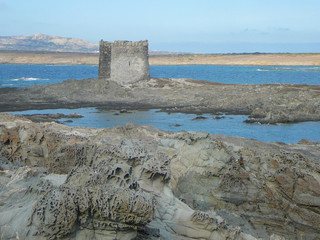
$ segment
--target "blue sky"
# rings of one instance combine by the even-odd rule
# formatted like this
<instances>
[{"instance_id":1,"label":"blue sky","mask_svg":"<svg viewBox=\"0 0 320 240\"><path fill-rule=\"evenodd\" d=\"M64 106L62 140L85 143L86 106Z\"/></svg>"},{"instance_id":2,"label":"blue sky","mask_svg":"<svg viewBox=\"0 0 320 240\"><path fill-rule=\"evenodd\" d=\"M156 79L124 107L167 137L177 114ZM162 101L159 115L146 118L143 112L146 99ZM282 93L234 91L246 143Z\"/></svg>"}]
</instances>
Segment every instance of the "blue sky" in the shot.
<instances>
[{"instance_id":1,"label":"blue sky","mask_svg":"<svg viewBox=\"0 0 320 240\"><path fill-rule=\"evenodd\" d=\"M97 42L101 39L110 41L117 40L149 40L150 49L158 50L214 53L229 52L320 52L320 0L314 0L194 0L138 0L134 1L123 0L0 0L0 36L31 35L37 33L60 36L81 38L91 42Z\"/></svg>"}]
</instances>

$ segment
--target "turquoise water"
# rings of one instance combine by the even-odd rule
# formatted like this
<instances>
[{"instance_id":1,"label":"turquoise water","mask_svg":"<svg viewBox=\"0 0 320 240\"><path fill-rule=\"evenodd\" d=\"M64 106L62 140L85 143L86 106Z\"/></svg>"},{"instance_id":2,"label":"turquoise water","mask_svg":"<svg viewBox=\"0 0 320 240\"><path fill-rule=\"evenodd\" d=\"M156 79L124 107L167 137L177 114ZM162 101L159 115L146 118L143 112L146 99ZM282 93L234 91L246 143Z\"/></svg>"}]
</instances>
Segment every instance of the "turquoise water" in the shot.
<instances>
[{"instance_id":1,"label":"turquoise water","mask_svg":"<svg viewBox=\"0 0 320 240\"><path fill-rule=\"evenodd\" d=\"M98 66L67 66L45 65L0 65L0 87L26 87L34 85L41 85L53 83L58 83L68 79L76 79L80 80L86 78L93 78L97 77L98 73Z\"/></svg>"},{"instance_id":2,"label":"turquoise water","mask_svg":"<svg viewBox=\"0 0 320 240\"><path fill-rule=\"evenodd\" d=\"M247 84L280 83L308 84L315 85L320 85L320 67L308 66L232 66L197 65L190 65L186 66L150 66L150 75L153 77L176 78L189 78L224 83ZM23 87L35 85L41 85L51 83L57 83L69 79L76 79L80 80L86 78L95 78L98 74L98 66L88 66L84 65L78 66L33 65L0 65L0 87ZM278 71L282 69L283 71Z\"/></svg>"},{"instance_id":3,"label":"turquoise water","mask_svg":"<svg viewBox=\"0 0 320 240\"><path fill-rule=\"evenodd\" d=\"M217 82L235 84L253 84L276 83L288 83L299 84L320 85L320 67L314 66L226 66L204 65L188 65L186 66L152 66L150 70L152 76L156 77L177 78L189 78Z\"/></svg>"},{"instance_id":4,"label":"turquoise water","mask_svg":"<svg viewBox=\"0 0 320 240\"><path fill-rule=\"evenodd\" d=\"M217 134L223 134L231 136L237 136L269 142L274 142L295 143L303 139L307 139L315 141L320 141L320 122L308 122L293 124L264 125L256 124L250 124L242 123L248 116L238 115L227 115L222 119L215 119L217 116L209 114L203 114L204 120L192 120L198 116L194 114L170 113L158 112L158 110L140 111L133 111L130 113L121 113L120 115L118 111L99 111L94 108L82 108L78 109L61 109L39 110L32 110L20 112L10 112L16 114L64 113L65 114L78 113L84 116L84 118L74 119L62 119L58 121L70 126L95 127L98 128L118 126L124 126L129 122L140 125L151 125L163 130L167 130L176 132L184 130L191 131L202 131ZM67 120L71 120L74 122L63 122Z\"/></svg>"},{"instance_id":5,"label":"turquoise water","mask_svg":"<svg viewBox=\"0 0 320 240\"><path fill-rule=\"evenodd\" d=\"M124 126L128 122L151 125L160 129L174 131L205 131L216 134L224 134L232 136L238 136L270 142L278 141L288 143L295 143L302 139L307 139L315 141L320 141L320 122L308 122L293 124L263 125L255 124L248 124L242 123L248 116L226 116L222 119L215 119L215 116L209 114L203 115L207 119L201 120L192 120L197 116L192 114L180 114L182 113L169 114L155 110L143 111L137 111L116 115L118 112L108 111L99 112L96 108L82 108L70 110L68 109L44 110L28 111L15 113L33 114L38 113L62 113L67 114L77 112L85 117L78 119L72 119L73 122L64 124L71 126L96 127L110 127L120 125ZM209 81L227 83L259 84L268 83L284 83L311 84L320 85L320 67L304 67L292 66L288 67L252 66L221 66L195 65L193 66L150 66L151 77L183 78L190 78ZM0 87L22 87L36 85L41 85L51 83L57 83L67 79L73 79L96 78L98 71L98 66L61 66L39 65L0 65Z\"/></svg>"}]
</instances>

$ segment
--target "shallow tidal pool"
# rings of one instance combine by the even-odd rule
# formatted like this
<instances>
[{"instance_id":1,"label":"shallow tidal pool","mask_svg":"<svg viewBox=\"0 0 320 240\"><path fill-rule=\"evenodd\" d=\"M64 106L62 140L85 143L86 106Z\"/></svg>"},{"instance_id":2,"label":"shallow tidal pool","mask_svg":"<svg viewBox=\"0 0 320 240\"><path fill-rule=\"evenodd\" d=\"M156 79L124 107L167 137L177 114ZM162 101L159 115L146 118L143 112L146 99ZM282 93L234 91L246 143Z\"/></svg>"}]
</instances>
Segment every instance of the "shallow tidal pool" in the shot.
<instances>
[{"instance_id":1,"label":"shallow tidal pool","mask_svg":"<svg viewBox=\"0 0 320 240\"><path fill-rule=\"evenodd\" d=\"M13 114L44 114L61 113L66 114L79 113L84 118L70 119L61 119L58 121L69 126L91 127L100 128L112 127L120 125L124 126L129 122L139 125L151 125L159 129L177 132L180 131L202 131L214 134L223 134L231 136L238 136L250 139L255 139L266 142L273 142L296 143L302 139L307 139L313 141L320 141L320 122L306 122L291 124L281 124L273 125L256 123L252 124L242 123L249 116L239 115L220 115L202 114L201 116L193 114L173 113L160 112L156 109L141 111L128 111L124 113L120 113L120 111L100 111L95 108L81 108L77 109L58 109L32 110L16 112L9 112Z\"/></svg>"}]
</instances>

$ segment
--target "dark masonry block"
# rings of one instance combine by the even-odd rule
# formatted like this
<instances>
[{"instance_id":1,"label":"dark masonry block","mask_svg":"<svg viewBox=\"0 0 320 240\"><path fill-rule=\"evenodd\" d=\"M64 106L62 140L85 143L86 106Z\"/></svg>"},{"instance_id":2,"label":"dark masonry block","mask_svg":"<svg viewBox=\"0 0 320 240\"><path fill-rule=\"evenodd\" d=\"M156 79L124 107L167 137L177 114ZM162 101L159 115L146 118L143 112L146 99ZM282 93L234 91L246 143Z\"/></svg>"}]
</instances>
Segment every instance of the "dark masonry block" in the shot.
<instances>
[{"instance_id":1,"label":"dark masonry block","mask_svg":"<svg viewBox=\"0 0 320 240\"><path fill-rule=\"evenodd\" d=\"M102 39L100 42L99 53L100 51L99 58L99 69L98 74L99 78L103 79L107 79L110 78L111 74L111 43L108 42L104 42Z\"/></svg>"},{"instance_id":2,"label":"dark masonry block","mask_svg":"<svg viewBox=\"0 0 320 240\"><path fill-rule=\"evenodd\" d=\"M99 71L99 79L108 79L114 81L123 85L150 78L148 55L148 41L138 41L140 42L125 41L105 42L101 39L100 44Z\"/></svg>"}]
</instances>

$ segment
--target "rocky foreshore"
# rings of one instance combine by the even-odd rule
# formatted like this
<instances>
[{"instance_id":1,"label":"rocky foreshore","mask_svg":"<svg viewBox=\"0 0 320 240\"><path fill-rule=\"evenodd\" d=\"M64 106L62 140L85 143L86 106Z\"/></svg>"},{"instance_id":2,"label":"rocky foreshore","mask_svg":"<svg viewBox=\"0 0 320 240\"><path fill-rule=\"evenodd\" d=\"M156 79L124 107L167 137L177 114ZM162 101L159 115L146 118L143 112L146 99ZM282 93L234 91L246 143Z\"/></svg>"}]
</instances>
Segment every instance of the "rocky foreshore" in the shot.
<instances>
[{"instance_id":1,"label":"rocky foreshore","mask_svg":"<svg viewBox=\"0 0 320 240\"><path fill-rule=\"evenodd\" d=\"M55 121L59 122L59 120L64 119L68 119L64 121L73 121L69 119L71 119L80 118L84 117L83 116L77 113L71 114L66 114L68 115L61 113L57 113L53 114L34 114L16 115L18 116L26 118L35 122L50 122Z\"/></svg>"},{"instance_id":2,"label":"rocky foreshore","mask_svg":"<svg viewBox=\"0 0 320 240\"><path fill-rule=\"evenodd\" d=\"M130 123L125 126L106 129L82 128L69 127L54 122L36 123L27 119L7 114L0 114L0 239L210 239L214 240L237 239L249 240L260 239L276 240L293 239L320 239L320 169L319 165L320 143L304 140L297 144L264 143L254 140L210 134L202 132L168 132L159 130L149 126L136 126Z\"/></svg>"},{"instance_id":3,"label":"rocky foreshore","mask_svg":"<svg viewBox=\"0 0 320 240\"><path fill-rule=\"evenodd\" d=\"M96 79L70 80L57 84L30 87L26 88L0 88L0 112L9 111L35 109L60 108L96 107L108 109L161 109L168 112L203 113L210 113L217 114L221 113L230 114L251 115L246 122L275 123L288 123L320 120L320 86L316 85L272 84L250 85L224 84L188 79L153 78L132 84L120 85L115 82Z\"/></svg>"}]
</instances>

